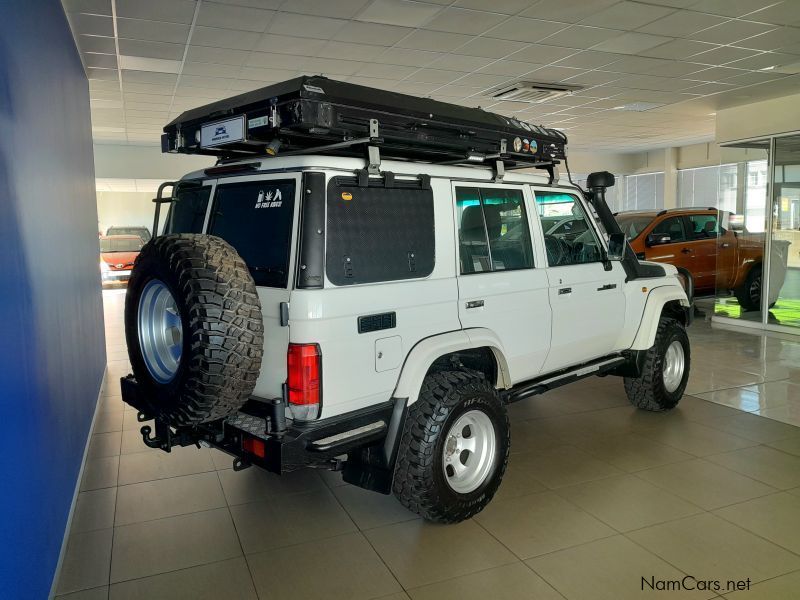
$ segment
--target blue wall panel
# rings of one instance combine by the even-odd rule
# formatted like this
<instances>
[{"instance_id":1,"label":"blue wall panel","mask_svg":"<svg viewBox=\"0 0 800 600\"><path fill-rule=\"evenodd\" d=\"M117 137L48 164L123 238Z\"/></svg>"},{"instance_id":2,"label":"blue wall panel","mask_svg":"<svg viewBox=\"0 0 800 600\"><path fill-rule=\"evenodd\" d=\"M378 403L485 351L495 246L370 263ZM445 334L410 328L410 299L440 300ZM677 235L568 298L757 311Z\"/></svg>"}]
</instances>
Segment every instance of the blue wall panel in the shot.
<instances>
[{"instance_id":1,"label":"blue wall panel","mask_svg":"<svg viewBox=\"0 0 800 600\"><path fill-rule=\"evenodd\" d=\"M88 85L61 3L56 0L0 0L0 487L0 596L16 598L46 598L52 581L105 364L103 322L98 263L97 223Z\"/></svg>"}]
</instances>

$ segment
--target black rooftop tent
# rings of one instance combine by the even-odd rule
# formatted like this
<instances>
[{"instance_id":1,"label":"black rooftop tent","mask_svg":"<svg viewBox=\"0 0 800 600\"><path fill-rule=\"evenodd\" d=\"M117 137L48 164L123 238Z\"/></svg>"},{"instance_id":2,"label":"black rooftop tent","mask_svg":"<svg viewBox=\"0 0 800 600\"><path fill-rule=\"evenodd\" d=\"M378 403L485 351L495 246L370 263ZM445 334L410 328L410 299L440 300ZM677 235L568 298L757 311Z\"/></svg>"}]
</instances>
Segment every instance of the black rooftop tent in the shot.
<instances>
[{"instance_id":1,"label":"black rooftop tent","mask_svg":"<svg viewBox=\"0 0 800 600\"><path fill-rule=\"evenodd\" d=\"M566 136L561 132L482 110L333 80L320 76L303 76L216 102L185 112L166 126L162 138L162 152L214 155L224 159L252 156L308 152L333 153L341 155L364 155L364 147L378 148L383 156L452 163L477 163L501 161L505 166L550 167L565 158Z\"/></svg>"}]
</instances>

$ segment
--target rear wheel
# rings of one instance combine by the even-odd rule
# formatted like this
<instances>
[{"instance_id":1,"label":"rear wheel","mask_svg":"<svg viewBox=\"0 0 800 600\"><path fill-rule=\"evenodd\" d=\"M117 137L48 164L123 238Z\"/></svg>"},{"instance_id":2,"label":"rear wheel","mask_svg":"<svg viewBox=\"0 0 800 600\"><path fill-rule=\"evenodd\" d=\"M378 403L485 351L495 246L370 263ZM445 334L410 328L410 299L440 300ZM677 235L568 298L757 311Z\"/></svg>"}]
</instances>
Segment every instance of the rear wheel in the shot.
<instances>
[{"instance_id":1,"label":"rear wheel","mask_svg":"<svg viewBox=\"0 0 800 600\"><path fill-rule=\"evenodd\" d=\"M143 247L134 266L127 292L125 310L125 327L129 356L133 372L153 416L160 416L176 426L193 425L222 418L239 409L252 392L259 374L263 349L263 325L260 305L253 280L243 260L227 242L214 236L190 234L158 236Z\"/></svg>"},{"instance_id":2,"label":"rear wheel","mask_svg":"<svg viewBox=\"0 0 800 600\"><path fill-rule=\"evenodd\" d=\"M690 359L690 349L688 337L682 324L673 318L662 317L658 326L655 343L646 353L641 375L635 378L624 377L624 385L629 401L638 408L650 411L662 411L674 408L682 397L689 377Z\"/></svg>"},{"instance_id":3,"label":"rear wheel","mask_svg":"<svg viewBox=\"0 0 800 600\"><path fill-rule=\"evenodd\" d=\"M738 288L734 292L738 302L742 309L748 311L759 310L761 305L762 279L762 268L760 264L752 267L746 278L744 283Z\"/></svg>"},{"instance_id":4,"label":"rear wheel","mask_svg":"<svg viewBox=\"0 0 800 600\"><path fill-rule=\"evenodd\" d=\"M410 408L400 445L394 476L393 491L402 504L425 519L445 523L456 523L474 516L488 504L498 488L506 467L510 445L510 428L504 405L496 389L481 376L457 371L444 371L427 376L418 400Z\"/></svg>"}]
</instances>

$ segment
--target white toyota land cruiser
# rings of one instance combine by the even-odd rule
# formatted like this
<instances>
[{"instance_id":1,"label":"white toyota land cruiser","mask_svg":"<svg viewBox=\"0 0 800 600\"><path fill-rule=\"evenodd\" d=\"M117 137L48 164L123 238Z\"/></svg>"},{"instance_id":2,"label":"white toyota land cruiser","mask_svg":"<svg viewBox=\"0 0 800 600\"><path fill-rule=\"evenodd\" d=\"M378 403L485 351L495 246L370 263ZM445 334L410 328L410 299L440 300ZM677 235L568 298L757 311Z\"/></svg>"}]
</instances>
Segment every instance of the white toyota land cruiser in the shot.
<instances>
[{"instance_id":1,"label":"white toyota land cruiser","mask_svg":"<svg viewBox=\"0 0 800 600\"><path fill-rule=\"evenodd\" d=\"M429 520L452 523L476 515L498 490L508 459L511 433L505 405L591 375L622 375L629 400L639 408L657 411L672 409L682 396L689 373L690 350L685 328L691 319L690 301L673 267L637 261L603 199L613 175L592 173L587 193L556 178L556 165L566 157L563 133L482 111L314 77L303 77L187 112L165 128L164 151L218 155L219 163L159 189L153 239L142 249L132 273L126 301L125 326L133 374L122 379L123 398L150 424L141 428L145 444L168 451L175 445L203 444L234 455L234 469L256 465L278 474L305 467L340 469L347 482L385 493L393 492L404 505ZM159 235L159 205L169 204L163 233ZM570 221L570 227L551 227L554 222Z\"/></svg>"}]
</instances>

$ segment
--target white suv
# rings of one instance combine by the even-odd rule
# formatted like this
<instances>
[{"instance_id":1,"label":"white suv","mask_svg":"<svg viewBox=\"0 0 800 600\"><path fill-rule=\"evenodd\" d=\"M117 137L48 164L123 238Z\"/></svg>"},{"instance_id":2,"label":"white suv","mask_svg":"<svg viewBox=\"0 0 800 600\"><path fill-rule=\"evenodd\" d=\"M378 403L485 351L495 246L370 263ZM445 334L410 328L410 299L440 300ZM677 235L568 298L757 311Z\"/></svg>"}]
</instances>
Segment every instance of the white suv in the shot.
<instances>
[{"instance_id":1,"label":"white suv","mask_svg":"<svg viewBox=\"0 0 800 600\"><path fill-rule=\"evenodd\" d=\"M164 231L143 248L132 274L126 302L126 331L133 374L122 379L123 399L139 410L140 421L155 419L155 436L149 424L142 428L145 443L169 451L172 445L207 444L234 455L236 469L257 465L279 474L304 467L342 469L346 481L384 493L393 492L404 505L431 521L458 522L480 512L500 485L508 457L511 434L505 405L591 375L622 375L630 402L646 410L667 410L679 403L688 379L690 351L685 329L691 318L690 302L672 266L639 262L629 249L604 201L604 189L614 181L609 173L592 174L588 196L543 174L510 171L499 177L496 168L436 164L411 160L383 160L377 170L364 158L308 154L240 159L187 175L175 185ZM544 224L569 220L569 228L542 228Z\"/></svg>"}]
</instances>

